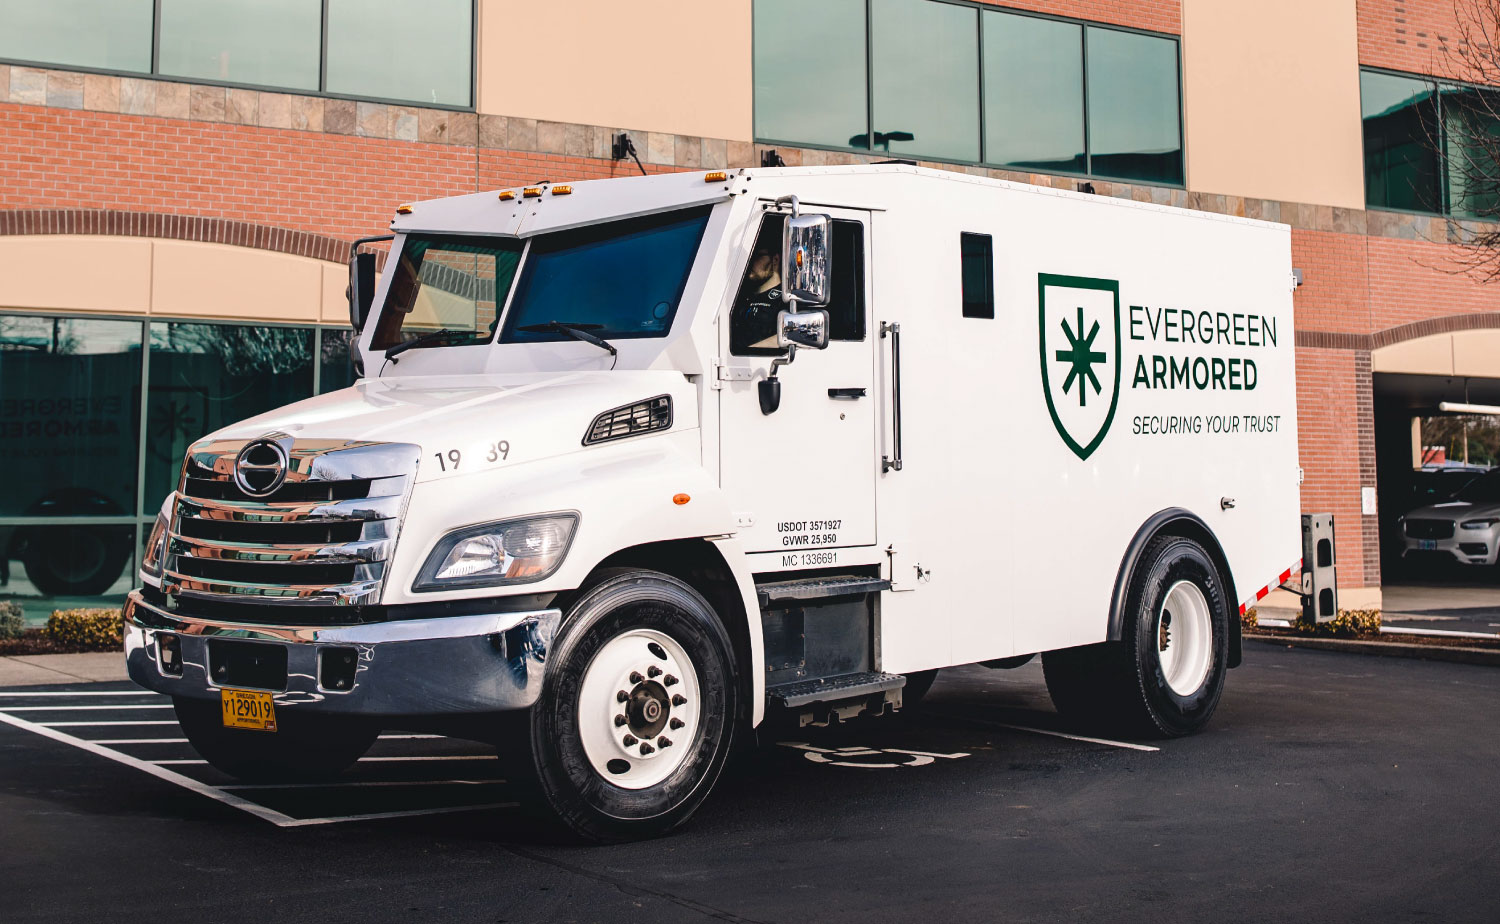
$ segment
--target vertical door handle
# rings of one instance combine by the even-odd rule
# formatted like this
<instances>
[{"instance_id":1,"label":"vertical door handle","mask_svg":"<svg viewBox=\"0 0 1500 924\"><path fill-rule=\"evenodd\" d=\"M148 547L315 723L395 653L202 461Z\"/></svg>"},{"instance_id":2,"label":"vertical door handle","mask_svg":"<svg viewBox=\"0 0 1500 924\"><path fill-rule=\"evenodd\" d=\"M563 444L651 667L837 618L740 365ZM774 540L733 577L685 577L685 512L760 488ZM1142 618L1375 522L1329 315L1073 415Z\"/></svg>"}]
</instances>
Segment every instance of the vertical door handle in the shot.
<instances>
[{"instance_id":1,"label":"vertical door handle","mask_svg":"<svg viewBox=\"0 0 1500 924\"><path fill-rule=\"evenodd\" d=\"M892 455L882 457L882 473L902 470L902 429L900 367L900 322L882 322L880 334L883 339L889 336L891 340L893 398L892 411L893 432Z\"/></svg>"}]
</instances>

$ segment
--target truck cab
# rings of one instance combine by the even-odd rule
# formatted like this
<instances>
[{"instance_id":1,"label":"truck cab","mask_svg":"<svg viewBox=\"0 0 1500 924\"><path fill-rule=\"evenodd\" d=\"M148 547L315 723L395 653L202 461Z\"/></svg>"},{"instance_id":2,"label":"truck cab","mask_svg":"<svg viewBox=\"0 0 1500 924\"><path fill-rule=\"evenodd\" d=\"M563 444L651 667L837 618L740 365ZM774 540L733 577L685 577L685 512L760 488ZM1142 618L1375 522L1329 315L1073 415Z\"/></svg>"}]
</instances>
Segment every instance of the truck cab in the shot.
<instances>
[{"instance_id":1,"label":"truck cab","mask_svg":"<svg viewBox=\"0 0 1500 924\"><path fill-rule=\"evenodd\" d=\"M211 433L188 450L176 490L163 503L126 616L126 655L133 680L172 696L187 736L212 764L245 779L326 776L352 763L384 728L430 729L489 740L544 814L586 839L611 840L660 834L687 819L713 784L735 738L760 724L770 708L802 724L897 709L919 697L939 667L985 660L1001 666L1058 648L1055 697L1071 706L1110 695L1092 658L1121 663L1132 631L1154 640L1144 661L1167 691L1126 717L1156 734L1185 734L1207 721L1238 647L1235 581L1206 488L1176 507L1147 493L1100 532L1100 562L1052 597L1077 615L1035 625L976 596L1026 568L998 520L1026 503L973 480L993 471L994 422L973 406L997 356L948 333L905 371L923 383L903 401L902 327L933 330L923 299L972 275L957 246L963 222L931 225L913 209L932 188L960 203L976 191L912 166L702 172L510 188L400 206L375 286L368 252L352 260L351 306L361 377L353 387L289 405ZM1191 545L1171 587L1137 589L1132 575L1161 557L1169 536ZM1260 369L1282 402L1290 379L1289 348ZM983 193L1033 204L1034 194L987 180ZM926 449L924 474L903 473L914 438ZM912 424L912 402L947 414ZM1015 332L991 326L982 334L1013 341ZM1286 490L1265 515L1285 514Z\"/></svg>"}]
</instances>

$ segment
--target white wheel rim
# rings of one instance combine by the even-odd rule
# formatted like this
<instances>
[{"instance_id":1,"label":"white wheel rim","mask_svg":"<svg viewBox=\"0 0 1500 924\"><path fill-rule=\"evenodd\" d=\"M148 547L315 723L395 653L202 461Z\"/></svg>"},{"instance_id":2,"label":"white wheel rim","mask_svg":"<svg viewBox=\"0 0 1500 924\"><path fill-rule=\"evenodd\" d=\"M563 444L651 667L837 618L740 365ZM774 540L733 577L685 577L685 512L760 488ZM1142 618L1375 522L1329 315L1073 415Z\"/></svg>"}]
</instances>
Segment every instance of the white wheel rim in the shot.
<instances>
[{"instance_id":1,"label":"white wheel rim","mask_svg":"<svg viewBox=\"0 0 1500 924\"><path fill-rule=\"evenodd\" d=\"M1157 615L1155 636L1160 667L1169 687L1180 696L1191 696L1200 689L1208 675L1212 659L1212 623L1208 601L1200 588L1191 581L1181 580L1170 588Z\"/></svg>"},{"instance_id":2,"label":"white wheel rim","mask_svg":"<svg viewBox=\"0 0 1500 924\"><path fill-rule=\"evenodd\" d=\"M598 651L585 671L578 704L578 726L585 754L596 773L611 785L638 791L658 784L672 775L694 750L700 727L700 688L696 670L683 647L667 635L651 629L632 629L613 638Z\"/></svg>"}]
</instances>

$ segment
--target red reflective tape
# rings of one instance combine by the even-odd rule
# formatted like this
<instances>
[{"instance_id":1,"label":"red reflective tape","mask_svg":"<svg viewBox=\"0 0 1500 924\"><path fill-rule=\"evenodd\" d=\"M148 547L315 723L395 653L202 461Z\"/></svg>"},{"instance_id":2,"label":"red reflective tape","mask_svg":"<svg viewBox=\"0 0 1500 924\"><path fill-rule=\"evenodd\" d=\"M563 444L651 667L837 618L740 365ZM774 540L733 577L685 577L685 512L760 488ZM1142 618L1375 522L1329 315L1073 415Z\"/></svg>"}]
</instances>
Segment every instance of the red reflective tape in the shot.
<instances>
[{"instance_id":1,"label":"red reflective tape","mask_svg":"<svg viewBox=\"0 0 1500 924\"><path fill-rule=\"evenodd\" d=\"M1246 604L1243 603L1239 605L1239 613L1242 617L1246 612L1247 608Z\"/></svg>"},{"instance_id":2,"label":"red reflective tape","mask_svg":"<svg viewBox=\"0 0 1500 924\"><path fill-rule=\"evenodd\" d=\"M1265 597L1270 592L1270 588L1269 586L1263 587L1257 591L1256 596L1257 601Z\"/></svg>"},{"instance_id":3,"label":"red reflective tape","mask_svg":"<svg viewBox=\"0 0 1500 924\"><path fill-rule=\"evenodd\" d=\"M1292 573L1291 569L1288 569L1281 574L1278 580L1278 585L1282 584L1288 581Z\"/></svg>"}]
</instances>

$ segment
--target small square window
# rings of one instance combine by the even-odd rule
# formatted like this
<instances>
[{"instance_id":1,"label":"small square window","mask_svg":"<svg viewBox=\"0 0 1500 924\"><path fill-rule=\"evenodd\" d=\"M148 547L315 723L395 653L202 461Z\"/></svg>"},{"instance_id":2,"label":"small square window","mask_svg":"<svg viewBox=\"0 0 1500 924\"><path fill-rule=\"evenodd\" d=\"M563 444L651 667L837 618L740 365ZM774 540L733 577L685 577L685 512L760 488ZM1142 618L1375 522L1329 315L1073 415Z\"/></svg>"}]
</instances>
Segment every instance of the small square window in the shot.
<instances>
[{"instance_id":1,"label":"small square window","mask_svg":"<svg viewBox=\"0 0 1500 924\"><path fill-rule=\"evenodd\" d=\"M992 238L989 234L961 233L962 315L967 318L994 319L994 296Z\"/></svg>"}]
</instances>

